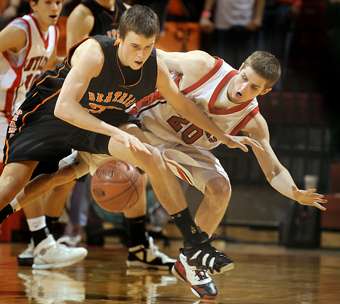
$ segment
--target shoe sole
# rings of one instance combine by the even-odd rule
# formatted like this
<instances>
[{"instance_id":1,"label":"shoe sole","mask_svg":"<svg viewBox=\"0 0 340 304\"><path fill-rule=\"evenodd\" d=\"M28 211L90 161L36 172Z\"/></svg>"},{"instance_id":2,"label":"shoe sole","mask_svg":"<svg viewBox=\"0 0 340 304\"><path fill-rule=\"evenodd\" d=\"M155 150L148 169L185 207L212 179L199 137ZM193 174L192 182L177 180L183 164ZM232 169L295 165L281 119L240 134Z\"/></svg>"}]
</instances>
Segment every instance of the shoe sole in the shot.
<instances>
[{"instance_id":1,"label":"shoe sole","mask_svg":"<svg viewBox=\"0 0 340 304\"><path fill-rule=\"evenodd\" d=\"M54 269L61 268L65 267L70 266L83 260L87 255L87 254L85 255L76 259L61 263L55 264L33 264L32 267L34 269L41 269L39 270L48 269Z\"/></svg>"},{"instance_id":2,"label":"shoe sole","mask_svg":"<svg viewBox=\"0 0 340 304\"><path fill-rule=\"evenodd\" d=\"M176 264L172 267L171 271L173 275L181 281L185 282L186 284L190 285L190 288L193 294L197 297L204 300L212 300L216 299L217 295L213 296L206 295L202 296L198 293L192 285L182 276L180 272L178 272L175 266Z\"/></svg>"},{"instance_id":3,"label":"shoe sole","mask_svg":"<svg viewBox=\"0 0 340 304\"><path fill-rule=\"evenodd\" d=\"M31 258L23 258L17 257L17 262L19 266L32 266L33 264L33 257Z\"/></svg>"},{"instance_id":4,"label":"shoe sole","mask_svg":"<svg viewBox=\"0 0 340 304\"><path fill-rule=\"evenodd\" d=\"M168 266L164 265L164 266L151 265L147 264L137 261L126 261L126 264L128 268L141 268L146 269L161 270L165 270L170 271L172 267L173 266Z\"/></svg>"}]
</instances>

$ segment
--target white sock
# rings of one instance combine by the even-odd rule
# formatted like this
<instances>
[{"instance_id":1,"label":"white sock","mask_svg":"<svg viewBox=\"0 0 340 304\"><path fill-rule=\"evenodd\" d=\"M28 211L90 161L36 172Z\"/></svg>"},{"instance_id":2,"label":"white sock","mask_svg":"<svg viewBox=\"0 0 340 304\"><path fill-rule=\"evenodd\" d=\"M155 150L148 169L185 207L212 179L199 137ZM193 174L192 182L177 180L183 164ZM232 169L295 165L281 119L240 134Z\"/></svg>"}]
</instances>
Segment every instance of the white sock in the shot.
<instances>
[{"instance_id":1,"label":"white sock","mask_svg":"<svg viewBox=\"0 0 340 304\"><path fill-rule=\"evenodd\" d=\"M15 197L10 203L10 204L12 208L15 212L20 210L21 208L21 207L17 199Z\"/></svg>"},{"instance_id":2,"label":"white sock","mask_svg":"<svg viewBox=\"0 0 340 304\"><path fill-rule=\"evenodd\" d=\"M45 216L38 216L40 217L30 218L32 219L27 219L27 224L28 222L29 229L31 232L39 230L46 227L46 220Z\"/></svg>"}]
</instances>

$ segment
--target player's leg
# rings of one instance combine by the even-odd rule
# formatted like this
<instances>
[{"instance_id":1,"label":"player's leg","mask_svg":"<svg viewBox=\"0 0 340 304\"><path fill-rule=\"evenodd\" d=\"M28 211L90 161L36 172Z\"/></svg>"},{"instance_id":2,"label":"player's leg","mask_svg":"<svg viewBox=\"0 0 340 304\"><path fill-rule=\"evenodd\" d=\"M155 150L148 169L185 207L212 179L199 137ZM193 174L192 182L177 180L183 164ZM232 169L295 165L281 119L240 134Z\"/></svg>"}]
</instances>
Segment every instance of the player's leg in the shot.
<instances>
[{"instance_id":1,"label":"player's leg","mask_svg":"<svg viewBox=\"0 0 340 304\"><path fill-rule=\"evenodd\" d=\"M45 194L51 190L59 186L65 185L72 182L76 179L84 175L88 172L88 167L86 163L80 162L78 163L72 163L68 164L64 167L53 173L49 174L41 174L37 176L26 184L24 188L16 197L17 204L21 207L23 207L29 204L34 204L35 199Z\"/></svg>"},{"instance_id":2,"label":"player's leg","mask_svg":"<svg viewBox=\"0 0 340 304\"><path fill-rule=\"evenodd\" d=\"M169 166L178 177L189 183L203 193L209 197L205 197L199 208L198 214L196 213L195 221L203 231L207 232L211 236L224 214L230 195L227 189L222 190L218 187L224 187L229 183L228 176L223 170L216 158L210 153L206 151L202 152L196 149L182 147L183 151L178 148L164 151L162 156L168 161ZM233 268L233 263L227 256L218 254L210 256L205 253L195 249L184 249L179 256L173 269L175 275L189 284L194 294L204 298L212 298L216 296L217 292L215 285L208 272L208 268L225 271ZM199 259L206 267L198 272L196 268L191 267L191 258ZM207 201L209 204L208 208L206 205ZM218 183L215 187L214 182Z\"/></svg>"},{"instance_id":3,"label":"player's leg","mask_svg":"<svg viewBox=\"0 0 340 304\"><path fill-rule=\"evenodd\" d=\"M170 215L187 208L186 200L181 187L176 178L168 168L158 149L148 145L147 146L150 151L149 155L145 153L141 152L136 153L129 150L125 147L119 144L115 146L114 142L110 141L109 146L109 151L114 157L132 164L144 170L148 175L149 179L158 198L164 207ZM121 127L121 129L137 137L141 142L148 142L148 141L143 132L135 125L132 124Z\"/></svg>"},{"instance_id":4,"label":"player's leg","mask_svg":"<svg viewBox=\"0 0 340 304\"><path fill-rule=\"evenodd\" d=\"M224 216L230 200L231 194L231 186L228 178L219 174L215 171L211 173L211 178L207 181L204 193L204 196L196 213L195 217L195 221L202 230L206 232L211 236L216 230L222 220Z\"/></svg>"},{"instance_id":5,"label":"player's leg","mask_svg":"<svg viewBox=\"0 0 340 304\"><path fill-rule=\"evenodd\" d=\"M88 251L84 248L69 248L55 241L52 228L52 221L60 216L61 212L66 200L69 190L64 185L54 188L61 180L59 174L66 178L62 181L66 182L70 179L73 179L74 168L68 167L67 169L63 168L60 172L50 174L38 175L37 180L41 183L36 183L34 189L34 180L30 182L30 187L24 188L19 199L28 200L33 200L35 204L27 204L24 210L27 218L27 222L34 242L29 245L27 249L18 256L18 261L19 265L25 265L40 269L57 268L71 265L85 258ZM34 174L38 174L41 172L51 172L57 168L57 164L52 162L48 163L40 163ZM47 201L51 206L47 213L44 207ZM28 195L25 197L26 189ZM58 205L55 207L52 205Z\"/></svg>"},{"instance_id":6,"label":"player's leg","mask_svg":"<svg viewBox=\"0 0 340 304\"><path fill-rule=\"evenodd\" d=\"M24 187L29 180L34 170L38 163L37 161L23 161L21 162L12 162L4 166L3 172L0 177L0 224L8 215L12 214L14 209L10 203L15 197Z\"/></svg>"},{"instance_id":7,"label":"player's leg","mask_svg":"<svg viewBox=\"0 0 340 304\"><path fill-rule=\"evenodd\" d=\"M137 203L128 209L123 211L127 225L128 247L127 267L137 267L161 269L170 270L174 264L175 260L169 257L158 249L158 248L154 243L152 238L147 235L145 224L146 222L146 216L147 204L146 193L147 177L144 173L143 178L143 192L139 197Z\"/></svg>"}]
</instances>

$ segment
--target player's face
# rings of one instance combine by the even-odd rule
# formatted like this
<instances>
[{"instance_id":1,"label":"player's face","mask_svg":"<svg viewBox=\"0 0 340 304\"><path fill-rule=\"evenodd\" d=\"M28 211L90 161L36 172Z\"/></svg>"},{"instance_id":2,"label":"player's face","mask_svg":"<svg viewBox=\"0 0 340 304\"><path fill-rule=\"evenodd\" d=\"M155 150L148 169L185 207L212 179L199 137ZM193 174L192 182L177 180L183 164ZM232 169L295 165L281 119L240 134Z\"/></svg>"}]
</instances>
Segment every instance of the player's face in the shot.
<instances>
[{"instance_id":1,"label":"player's face","mask_svg":"<svg viewBox=\"0 0 340 304\"><path fill-rule=\"evenodd\" d=\"M230 85L228 89L228 97L232 102L239 103L245 102L251 100L259 95L264 95L272 89L270 88L266 88L267 81L255 72L251 67L247 66L242 66L238 74L232 79Z\"/></svg>"},{"instance_id":2,"label":"player's face","mask_svg":"<svg viewBox=\"0 0 340 304\"><path fill-rule=\"evenodd\" d=\"M47 30L48 26L57 24L58 19L62 8L63 0L38 0L38 2L36 2L30 1L34 16L36 17L38 21L40 26L43 30Z\"/></svg>"},{"instance_id":3,"label":"player's face","mask_svg":"<svg viewBox=\"0 0 340 304\"><path fill-rule=\"evenodd\" d=\"M154 36L147 38L143 35L139 35L130 30L120 44L118 53L120 61L126 66L128 66L132 69L136 70L140 69L149 57L153 49L155 43L156 37Z\"/></svg>"}]
</instances>

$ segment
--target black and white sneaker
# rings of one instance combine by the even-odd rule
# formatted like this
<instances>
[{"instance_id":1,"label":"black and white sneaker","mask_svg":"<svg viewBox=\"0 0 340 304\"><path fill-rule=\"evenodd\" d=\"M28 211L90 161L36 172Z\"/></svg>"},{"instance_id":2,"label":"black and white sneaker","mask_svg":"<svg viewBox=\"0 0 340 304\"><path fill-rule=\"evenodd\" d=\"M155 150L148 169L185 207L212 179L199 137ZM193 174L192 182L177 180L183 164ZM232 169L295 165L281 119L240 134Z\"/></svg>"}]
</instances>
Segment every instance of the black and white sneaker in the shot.
<instances>
[{"instance_id":1,"label":"black and white sneaker","mask_svg":"<svg viewBox=\"0 0 340 304\"><path fill-rule=\"evenodd\" d=\"M183 248L180 252L187 257L187 261L189 265L196 267L198 270L203 269L207 270L211 274L220 274L227 271L234 269L234 264L232 260L222 252L219 251L210 244L211 240L202 243L194 247L188 248Z\"/></svg>"},{"instance_id":2,"label":"black and white sneaker","mask_svg":"<svg viewBox=\"0 0 340 304\"><path fill-rule=\"evenodd\" d=\"M34 257L34 248L33 239L31 239L29 245L28 243L28 247L17 256L17 261L19 266L32 266Z\"/></svg>"},{"instance_id":3,"label":"black and white sneaker","mask_svg":"<svg viewBox=\"0 0 340 304\"><path fill-rule=\"evenodd\" d=\"M148 237L149 247L148 249L143 245L138 245L134 247L130 247L128 250L128 257L126 263L129 268L132 267L146 268L164 270L168 270L170 271L176 260L171 258L164 253L160 251L158 247L154 243L152 237Z\"/></svg>"}]
</instances>

